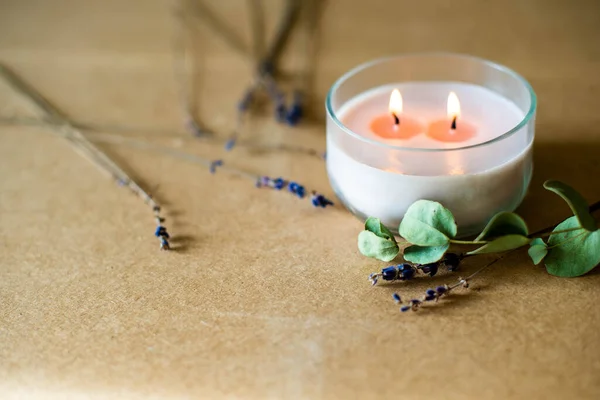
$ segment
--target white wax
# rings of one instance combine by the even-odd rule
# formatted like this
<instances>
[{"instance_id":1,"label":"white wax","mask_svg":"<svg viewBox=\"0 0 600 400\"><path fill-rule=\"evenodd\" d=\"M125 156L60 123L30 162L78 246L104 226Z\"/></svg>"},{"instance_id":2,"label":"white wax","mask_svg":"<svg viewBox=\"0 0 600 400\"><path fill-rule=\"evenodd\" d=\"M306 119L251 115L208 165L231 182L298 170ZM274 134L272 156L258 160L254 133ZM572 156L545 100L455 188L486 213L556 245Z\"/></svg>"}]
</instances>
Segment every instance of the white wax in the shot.
<instances>
[{"instance_id":1,"label":"white wax","mask_svg":"<svg viewBox=\"0 0 600 400\"><path fill-rule=\"evenodd\" d=\"M524 118L524 114L514 103L486 88L472 84L457 82L407 82L403 83L387 85L370 90L355 97L342 106L337 114L339 119L351 130L365 137L395 146L438 149L464 147L488 141L512 129ZM477 135L468 141L444 143L430 138L424 133L407 140L384 139L371 132L370 124L375 116L388 113L390 94L394 88L400 89L403 100L403 113L422 122L426 131L429 123L438 120L448 119L446 109L449 92L455 92L461 104L461 114L456 123L466 121L477 128Z\"/></svg>"},{"instance_id":2,"label":"white wax","mask_svg":"<svg viewBox=\"0 0 600 400\"><path fill-rule=\"evenodd\" d=\"M455 214L461 235L470 234L481 228L498 211L513 211L523 199L531 176L531 149L523 135L515 135L499 144L487 145L476 150L461 150L440 154L388 151L357 140L334 140L334 135L328 132L327 151L327 168L332 185L346 206L362 217L372 216L380 218L388 227L396 229L409 205L419 199L427 199L441 202ZM494 92L479 86L458 82L409 82L385 86L362 93L342 105L336 114L339 120L349 129L366 138L395 146L432 149L458 148L486 142L499 136L513 128L523 120L524 114L514 103ZM460 143L444 143L428 138L425 133L406 140L382 139L370 131L369 125L373 118L386 112L392 88L398 88L402 94L405 114L421 120L426 130L429 123L446 117L446 102L450 91L455 91L461 103L461 118L456 122L467 121L477 128L476 137ZM328 125L328 130L340 128Z\"/></svg>"}]
</instances>

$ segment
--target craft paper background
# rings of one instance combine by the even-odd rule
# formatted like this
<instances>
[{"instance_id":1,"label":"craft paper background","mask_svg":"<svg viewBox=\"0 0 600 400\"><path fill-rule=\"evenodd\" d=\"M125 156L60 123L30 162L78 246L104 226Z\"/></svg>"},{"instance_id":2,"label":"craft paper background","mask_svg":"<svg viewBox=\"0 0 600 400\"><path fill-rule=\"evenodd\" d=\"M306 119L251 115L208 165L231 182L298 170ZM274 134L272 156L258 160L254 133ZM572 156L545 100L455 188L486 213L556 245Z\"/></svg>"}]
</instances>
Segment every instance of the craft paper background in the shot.
<instances>
[{"instance_id":1,"label":"craft paper background","mask_svg":"<svg viewBox=\"0 0 600 400\"><path fill-rule=\"evenodd\" d=\"M16 398L313 398L502 399L547 398L597 399L600 395L599 330L600 275L597 271L578 279L559 279L532 265L524 251L510 256L474 282L471 288L415 315L400 315L390 296L394 290L409 298L434 285L454 282L458 275L443 275L396 285L370 286L366 276L384 264L360 256L355 245L362 224L341 207L321 210L288 194L256 189L252 182L222 174L210 175L204 167L128 147L100 145L162 201L176 252L159 252L151 212L127 191L119 189L47 128L0 126L0 398ZM266 116L254 120L244 137L267 143L285 142L324 149L324 95L333 81L348 69L373 58L394 53L441 50L468 53L508 65L530 80L539 98L534 177L530 193L519 210L533 231L568 216L569 209L559 198L540 187L545 178L562 179L581 191L590 202L600 199L600 9L596 1L521 1L485 2L477 0L411 2L329 0L323 19L311 123L297 129L280 128ZM171 50L175 22L170 1L1 0L0 5L0 61L10 66L72 118L93 124L137 127L124 134L215 158L223 157L222 146L199 143L184 133ZM197 78L201 119L224 137L234 125L234 104L251 78L252 66L201 25L196 35L203 62ZM288 177L331 195L323 162L300 154L251 152L241 147L226 157L226 162L256 173ZM244 1L227 0L210 5L249 38ZM33 115L31 107L3 84L0 88L0 112L4 115ZM278 17L281 1L269 0L266 9L271 32ZM465 274L491 257L465 262ZM284 61L287 68L297 65L291 50Z\"/></svg>"}]
</instances>

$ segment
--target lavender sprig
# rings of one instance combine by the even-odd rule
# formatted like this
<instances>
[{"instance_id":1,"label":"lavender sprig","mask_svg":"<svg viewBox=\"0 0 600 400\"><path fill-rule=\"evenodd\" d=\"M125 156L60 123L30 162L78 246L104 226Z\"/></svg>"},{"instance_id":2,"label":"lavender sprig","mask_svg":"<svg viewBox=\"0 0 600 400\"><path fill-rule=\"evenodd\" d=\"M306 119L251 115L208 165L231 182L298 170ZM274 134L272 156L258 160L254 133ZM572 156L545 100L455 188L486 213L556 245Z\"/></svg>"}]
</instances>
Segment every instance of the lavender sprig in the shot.
<instances>
[{"instance_id":1,"label":"lavender sprig","mask_svg":"<svg viewBox=\"0 0 600 400\"><path fill-rule=\"evenodd\" d=\"M117 144L154 152L170 156L174 158L187 161L206 166L213 175L217 172L217 168L234 175L252 180L255 184L265 178L247 172L224 165L224 161L220 159L214 160L210 160L196 155L171 148L154 144L144 140L135 139L119 135L99 132L104 129L132 131L136 128L109 127L103 128L103 127L77 123L69 120L71 125L79 129L89 131L85 136L96 142ZM62 125L55 120L42 120L23 117L25 118L0 118L0 123L34 126L51 127L60 128ZM275 148L287 151L292 151L301 152L322 159L324 154L312 149L283 145L277 145ZM325 207L334 204L318 192L311 191L311 201L315 207ZM123 180L117 175L110 175L122 186L127 186L127 180ZM67 135L57 132L58 135L67 138ZM263 149L260 147L254 146L255 149ZM308 193L305 188L303 193Z\"/></svg>"},{"instance_id":2,"label":"lavender sprig","mask_svg":"<svg viewBox=\"0 0 600 400\"><path fill-rule=\"evenodd\" d=\"M369 276L369 280L372 285L376 285L380 279L387 281L408 280L413 279L417 271L432 277L435 276L440 268L445 268L449 271L453 272L457 270L460 263L464 256L453 253L446 253L442 259L436 262L427 264L418 264L404 263L402 264L389 266L382 269L380 273L371 273Z\"/></svg>"},{"instance_id":3,"label":"lavender sprig","mask_svg":"<svg viewBox=\"0 0 600 400\"><path fill-rule=\"evenodd\" d=\"M289 192L300 198L304 198L306 194L306 189L301 185L296 182L284 179L280 177L278 178L271 178L267 176L261 176L256 181L256 187L259 188L266 187L278 190L282 190L286 187ZM334 203L323 195L312 190L310 200L314 207L319 207L323 208L334 205Z\"/></svg>"},{"instance_id":4,"label":"lavender sprig","mask_svg":"<svg viewBox=\"0 0 600 400\"><path fill-rule=\"evenodd\" d=\"M119 185L127 188L152 207L158 227L154 233L161 240L160 248L165 251L170 249L168 241L169 236L166 230L161 224L164 220L160 214L160 205L134 180L103 152L92 143L75 127L71 124L68 118L64 116L36 90L21 79L14 73L0 64L0 74L15 90L23 95L37 107L52 124L48 125L57 130L63 137L67 139L76 151L95 165L102 171L115 180Z\"/></svg>"},{"instance_id":5,"label":"lavender sprig","mask_svg":"<svg viewBox=\"0 0 600 400\"><path fill-rule=\"evenodd\" d=\"M504 257L505 256L500 256L465 278L459 276L457 284L451 285L444 285L436 287L436 289L427 289L424 295L419 298L414 299L404 302L399 294L395 293L392 296L394 301L398 304L404 304L399 308L402 313L410 310L417 311L424 304L430 302L437 302L442 297L448 296L450 294L456 289L460 287L467 289L470 285L470 281L477 275Z\"/></svg>"},{"instance_id":6,"label":"lavender sprig","mask_svg":"<svg viewBox=\"0 0 600 400\"><path fill-rule=\"evenodd\" d=\"M257 20L258 11L254 9L252 25L255 47L254 55L256 59L257 66L254 81L244 92L238 103L237 111L238 115L236 128L235 128L225 146L225 150L230 151L234 148L243 127L243 122L252 105L255 95L259 88L263 87L274 105L274 113L276 121L281 122L286 121L287 113L285 101L285 96L278 86L275 78L276 62L286 44L291 31L297 19L301 5L299 1L293 0L287 0L281 20L276 34L266 54L261 58L259 52L258 42L262 40L263 33L260 24ZM251 7L256 7L256 5L251 4Z\"/></svg>"},{"instance_id":7,"label":"lavender sprig","mask_svg":"<svg viewBox=\"0 0 600 400\"><path fill-rule=\"evenodd\" d=\"M207 168L212 174L221 171L252 181L258 188L267 187L280 191L284 189L300 198L305 198L309 192L304 186L296 182L280 178L271 178L267 176L261 176L244 171L228 165L222 159L212 160L193 154L171 148L158 145L142 140L127 138L117 135L97 133L92 133L88 136L95 141L129 146L140 149L151 151L178 159L202 165ZM323 195L315 191L311 191L310 200L314 207L324 208L335 204ZM149 200L156 204L152 198L148 196ZM127 180L123 180L122 184L126 185Z\"/></svg>"}]
</instances>

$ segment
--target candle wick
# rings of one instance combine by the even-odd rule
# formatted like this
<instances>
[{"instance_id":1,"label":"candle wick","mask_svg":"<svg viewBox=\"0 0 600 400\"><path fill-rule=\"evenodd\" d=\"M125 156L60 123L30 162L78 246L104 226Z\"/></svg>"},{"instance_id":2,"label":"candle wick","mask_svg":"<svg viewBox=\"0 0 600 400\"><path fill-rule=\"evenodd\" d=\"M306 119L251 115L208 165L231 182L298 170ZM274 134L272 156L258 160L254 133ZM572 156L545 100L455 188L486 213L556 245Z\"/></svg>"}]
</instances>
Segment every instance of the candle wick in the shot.
<instances>
[{"instance_id":1,"label":"candle wick","mask_svg":"<svg viewBox=\"0 0 600 400\"><path fill-rule=\"evenodd\" d=\"M392 115L394 118L394 123L396 126L400 124L400 120L398 116L394 113L392 113Z\"/></svg>"},{"instance_id":2,"label":"candle wick","mask_svg":"<svg viewBox=\"0 0 600 400\"><path fill-rule=\"evenodd\" d=\"M457 118L456 114L453 118L451 126L451 130L456 130L457 126L456 124Z\"/></svg>"}]
</instances>

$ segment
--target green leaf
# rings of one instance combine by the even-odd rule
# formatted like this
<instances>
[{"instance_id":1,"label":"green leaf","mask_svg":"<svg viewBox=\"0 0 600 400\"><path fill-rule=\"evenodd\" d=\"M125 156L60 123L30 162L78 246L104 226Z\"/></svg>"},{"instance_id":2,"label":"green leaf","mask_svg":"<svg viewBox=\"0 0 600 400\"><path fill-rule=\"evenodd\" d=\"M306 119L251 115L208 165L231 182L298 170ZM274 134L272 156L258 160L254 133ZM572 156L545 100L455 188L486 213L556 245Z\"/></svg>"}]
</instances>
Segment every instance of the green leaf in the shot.
<instances>
[{"instance_id":1,"label":"green leaf","mask_svg":"<svg viewBox=\"0 0 600 400\"><path fill-rule=\"evenodd\" d=\"M450 244L444 244L446 245L431 247L433 246L421 246L413 245L408 247L404 249L404 259L411 262L421 264L426 264L435 262L440 260L448 249Z\"/></svg>"},{"instance_id":2,"label":"green leaf","mask_svg":"<svg viewBox=\"0 0 600 400\"><path fill-rule=\"evenodd\" d=\"M534 265L538 265L544 258L548 253L548 249L544 241L540 238L534 238L530 243L530 248L528 249L528 253L534 264Z\"/></svg>"},{"instance_id":3,"label":"green leaf","mask_svg":"<svg viewBox=\"0 0 600 400\"><path fill-rule=\"evenodd\" d=\"M381 260L387 262L392 260L399 254L399 247L395 241L379 237L372 232L365 230L360 233L358 237L358 248L363 255Z\"/></svg>"},{"instance_id":4,"label":"green leaf","mask_svg":"<svg viewBox=\"0 0 600 400\"><path fill-rule=\"evenodd\" d=\"M396 242L396 240L392 232L386 227L381 223L380 219L373 217L369 217L365 223L365 230L372 232L377 236L383 238L390 239Z\"/></svg>"},{"instance_id":5,"label":"green leaf","mask_svg":"<svg viewBox=\"0 0 600 400\"><path fill-rule=\"evenodd\" d=\"M583 229L568 232L552 234L548 240L548 244L550 248L545 260L546 270L553 275L563 277L573 277L583 275L591 270L600 263L600 230L589 232ZM553 231L560 231L580 227L577 217L574 216L567 219L557 226Z\"/></svg>"},{"instance_id":6,"label":"green leaf","mask_svg":"<svg viewBox=\"0 0 600 400\"><path fill-rule=\"evenodd\" d=\"M559 181L549 180L544 183L544 188L557 194L565 200L578 220L581 227L591 232L596 231L597 228L595 219L593 217L589 212L588 205L582 195L574 189L566 184Z\"/></svg>"},{"instance_id":7,"label":"green leaf","mask_svg":"<svg viewBox=\"0 0 600 400\"><path fill-rule=\"evenodd\" d=\"M399 230L400 235L410 243L421 246L442 246L449 243L449 238L455 237L457 233L457 226L451 212L439 203L427 200L418 200L409 207L404 216L400 225Z\"/></svg>"},{"instance_id":8,"label":"green leaf","mask_svg":"<svg viewBox=\"0 0 600 400\"><path fill-rule=\"evenodd\" d=\"M518 248L530 243L531 239L521 235L506 235L493 240L477 249L467 253L468 255L476 254L480 254L500 252L506 251Z\"/></svg>"},{"instance_id":9,"label":"green leaf","mask_svg":"<svg viewBox=\"0 0 600 400\"><path fill-rule=\"evenodd\" d=\"M500 212L493 216L479 236L474 241L480 241L487 240L501 236L512 234L527 236L528 234L528 229L524 220L517 214L510 212Z\"/></svg>"}]
</instances>

